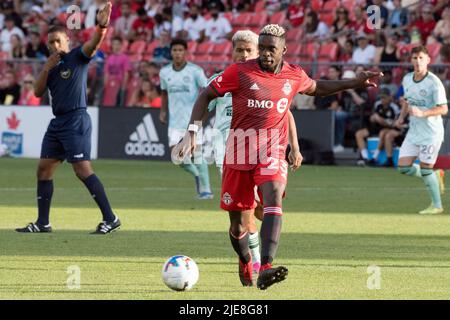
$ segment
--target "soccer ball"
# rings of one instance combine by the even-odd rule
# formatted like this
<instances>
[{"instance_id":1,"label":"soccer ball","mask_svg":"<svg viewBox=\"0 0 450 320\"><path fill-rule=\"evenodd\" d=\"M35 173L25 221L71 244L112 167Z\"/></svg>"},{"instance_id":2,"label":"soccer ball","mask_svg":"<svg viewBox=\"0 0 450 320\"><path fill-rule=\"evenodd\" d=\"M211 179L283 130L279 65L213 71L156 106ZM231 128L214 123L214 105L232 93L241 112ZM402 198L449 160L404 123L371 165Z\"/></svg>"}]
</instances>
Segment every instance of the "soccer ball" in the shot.
<instances>
[{"instance_id":1,"label":"soccer ball","mask_svg":"<svg viewBox=\"0 0 450 320\"><path fill-rule=\"evenodd\" d=\"M171 289L177 291L181 291L190 290L197 282L199 278L199 271L197 265L195 261L188 257L183 255L178 255L170 257L164 264L162 271L162 277L165 284Z\"/></svg>"}]
</instances>

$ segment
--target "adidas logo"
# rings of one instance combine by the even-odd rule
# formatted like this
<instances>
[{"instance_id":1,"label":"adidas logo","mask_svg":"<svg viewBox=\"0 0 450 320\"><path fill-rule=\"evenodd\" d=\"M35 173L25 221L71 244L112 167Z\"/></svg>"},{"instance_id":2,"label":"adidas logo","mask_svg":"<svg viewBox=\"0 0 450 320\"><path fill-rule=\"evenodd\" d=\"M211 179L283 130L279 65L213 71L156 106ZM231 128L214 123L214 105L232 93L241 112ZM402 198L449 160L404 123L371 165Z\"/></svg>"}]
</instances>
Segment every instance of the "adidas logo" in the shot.
<instances>
[{"instance_id":1,"label":"adidas logo","mask_svg":"<svg viewBox=\"0 0 450 320\"><path fill-rule=\"evenodd\" d=\"M260 89L256 83L254 83L250 88L250 90L260 90Z\"/></svg>"},{"instance_id":2,"label":"adidas logo","mask_svg":"<svg viewBox=\"0 0 450 320\"><path fill-rule=\"evenodd\" d=\"M127 155L148 156L161 156L161 157L165 155L165 148L163 143L159 143L159 137L157 132L152 118L149 112L136 127L136 131L131 134L129 138L130 141L125 145L125 152Z\"/></svg>"}]
</instances>

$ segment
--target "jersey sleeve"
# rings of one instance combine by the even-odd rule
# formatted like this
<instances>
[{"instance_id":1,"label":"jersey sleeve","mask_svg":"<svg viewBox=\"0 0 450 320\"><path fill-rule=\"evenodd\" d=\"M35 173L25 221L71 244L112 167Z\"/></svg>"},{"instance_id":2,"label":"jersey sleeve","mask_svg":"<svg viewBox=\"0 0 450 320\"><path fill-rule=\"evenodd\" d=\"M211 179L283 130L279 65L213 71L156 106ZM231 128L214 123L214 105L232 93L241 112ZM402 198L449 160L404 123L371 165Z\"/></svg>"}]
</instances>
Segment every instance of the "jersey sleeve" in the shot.
<instances>
[{"instance_id":1,"label":"jersey sleeve","mask_svg":"<svg viewBox=\"0 0 450 320\"><path fill-rule=\"evenodd\" d=\"M217 96L224 96L228 92L232 93L239 88L238 68L237 64L233 64L224 70L223 74L219 76L212 81L209 86Z\"/></svg>"},{"instance_id":2,"label":"jersey sleeve","mask_svg":"<svg viewBox=\"0 0 450 320\"><path fill-rule=\"evenodd\" d=\"M299 68L298 76L297 79L299 86L297 92L301 93L302 94L309 89L313 85L314 81L314 80L309 77L303 69Z\"/></svg>"},{"instance_id":3,"label":"jersey sleeve","mask_svg":"<svg viewBox=\"0 0 450 320\"><path fill-rule=\"evenodd\" d=\"M205 88L207 85L207 79L203 69L199 67L197 71L196 72L196 82L198 87L201 88Z\"/></svg>"},{"instance_id":4,"label":"jersey sleeve","mask_svg":"<svg viewBox=\"0 0 450 320\"><path fill-rule=\"evenodd\" d=\"M447 104L448 101L447 100L445 88L440 80L436 80L434 92L433 91L433 96L434 106L437 106Z\"/></svg>"},{"instance_id":5,"label":"jersey sleeve","mask_svg":"<svg viewBox=\"0 0 450 320\"><path fill-rule=\"evenodd\" d=\"M92 57L89 57L84 53L83 48L84 47L80 46L72 50L74 50L75 51L74 56L77 60L79 62L82 64L87 64L91 61Z\"/></svg>"},{"instance_id":6,"label":"jersey sleeve","mask_svg":"<svg viewBox=\"0 0 450 320\"><path fill-rule=\"evenodd\" d=\"M167 85L166 78L165 78L163 70L161 70L159 74L160 78L160 86L161 90L165 90L166 91L168 86Z\"/></svg>"}]
</instances>

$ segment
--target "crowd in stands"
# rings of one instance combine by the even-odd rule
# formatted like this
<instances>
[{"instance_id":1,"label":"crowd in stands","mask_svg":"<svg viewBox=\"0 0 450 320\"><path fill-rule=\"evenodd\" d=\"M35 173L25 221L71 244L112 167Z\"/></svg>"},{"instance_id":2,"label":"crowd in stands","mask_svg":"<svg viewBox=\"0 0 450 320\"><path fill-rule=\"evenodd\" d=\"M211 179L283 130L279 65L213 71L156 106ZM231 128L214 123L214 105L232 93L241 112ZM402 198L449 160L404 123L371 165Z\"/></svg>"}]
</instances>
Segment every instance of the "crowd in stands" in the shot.
<instances>
[{"instance_id":1,"label":"crowd in stands","mask_svg":"<svg viewBox=\"0 0 450 320\"><path fill-rule=\"evenodd\" d=\"M379 89L389 92L393 104L397 104L401 93L401 78L412 69L408 66L410 49L420 44L427 46L434 66L432 70L442 79L448 91L450 81L450 0L209 0L114 0L111 20L106 39L90 65L88 98L90 104L109 106L160 107L159 69L170 61L170 41L175 38L182 38L188 41L189 60L202 66L208 76L229 64L231 55L231 37L238 29L250 29L256 32L266 23L276 23L285 27L288 49L285 59L291 63L299 64L314 78L336 79L353 77L363 70L380 70L384 72L379 88L366 90L351 90L326 98L297 96L293 104L298 109L332 109L336 111L336 152L355 139L356 132L362 129L382 98ZM72 46L79 45L88 39L95 28L98 8L107 0L1 0L0 5L0 65L1 69L0 92L0 104L22 103L36 105L49 103L45 97L41 100L33 97L30 85L40 68L27 62L44 61L49 54L45 44L49 25L64 25L68 19L74 18L66 10L75 3L80 9L81 29L69 30ZM372 5L379 6L381 19L375 22L379 28L372 28L367 9Z\"/></svg>"}]
</instances>

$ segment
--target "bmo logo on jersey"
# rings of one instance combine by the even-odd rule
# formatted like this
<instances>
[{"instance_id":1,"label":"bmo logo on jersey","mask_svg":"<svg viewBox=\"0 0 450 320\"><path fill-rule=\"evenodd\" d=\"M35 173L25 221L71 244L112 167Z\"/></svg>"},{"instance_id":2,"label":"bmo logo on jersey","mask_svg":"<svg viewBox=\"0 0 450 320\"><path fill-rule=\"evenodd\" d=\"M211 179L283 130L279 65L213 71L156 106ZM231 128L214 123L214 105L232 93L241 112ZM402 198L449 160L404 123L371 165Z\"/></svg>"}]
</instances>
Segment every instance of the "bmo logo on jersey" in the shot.
<instances>
[{"instance_id":1,"label":"bmo logo on jersey","mask_svg":"<svg viewBox=\"0 0 450 320\"><path fill-rule=\"evenodd\" d=\"M248 99L247 107L251 108L268 109L272 109L275 104L273 101L269 100L262 100L262 101L254 99ZM289 101L287 98L282 98L276 103L277 111L280 113L284 113L288 107Z\"/></svg>"},{"instance_id":2,"label":"bmo logo on jersey","mask_svg":"<svg viewBox=\"0 0 450 320\"><path fill-rule=\"evenodd\" d=\"M248 99L248 104L246 105L250 108L254 108L271 109L274 105L273 101L269 100L263 100L261 101L253 99Z\"/></svg>"}]
</instances>

